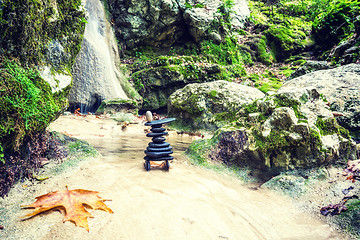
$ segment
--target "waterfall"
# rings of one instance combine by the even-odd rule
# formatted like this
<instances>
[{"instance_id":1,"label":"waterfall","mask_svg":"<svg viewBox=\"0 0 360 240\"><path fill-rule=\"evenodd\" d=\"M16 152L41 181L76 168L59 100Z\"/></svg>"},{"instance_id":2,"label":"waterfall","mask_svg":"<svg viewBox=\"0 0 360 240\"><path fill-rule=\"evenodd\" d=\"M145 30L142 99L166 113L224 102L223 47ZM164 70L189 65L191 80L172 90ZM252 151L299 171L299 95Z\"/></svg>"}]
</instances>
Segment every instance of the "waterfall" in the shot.
<instances>
[{"instance_id":1,"label":"waterfall","mask_svg":"<svg viewBox=\"0 0 360 240\"><path fill-rule=\"evenodd\" d=\"M120 82L125 80L123 74L118 70L119 62L118 48L112 28L106 18L104 7L100 0L83 0L83 4L87 15L87 22L81 49L76 59L72 69L73 81L73 86L70 92L69 97L70 109L73 110L80 107L82 112L95 112L102 100L115 98L128 99L127 95L122 88Z\"/></svg>"}]
</instances>

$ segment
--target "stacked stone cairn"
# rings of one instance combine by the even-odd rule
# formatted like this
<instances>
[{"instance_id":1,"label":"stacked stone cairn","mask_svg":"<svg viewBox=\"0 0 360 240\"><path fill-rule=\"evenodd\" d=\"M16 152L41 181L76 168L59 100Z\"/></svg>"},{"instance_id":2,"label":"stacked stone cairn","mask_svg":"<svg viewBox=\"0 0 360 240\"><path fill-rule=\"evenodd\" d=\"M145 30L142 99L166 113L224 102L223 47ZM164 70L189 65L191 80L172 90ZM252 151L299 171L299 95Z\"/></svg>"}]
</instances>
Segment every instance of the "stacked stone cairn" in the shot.
<instances>
[{"instance_id":1,"label":"stacked stone cairn","mask_svg":"<svg viewBox=\"0 0 360 240\"><path fill-rule=\"evenodd\" d=\"M147 110L146 115L147 122L144 124L147 126L151 126L150 132L145 136L152 137L152 141L148 145L147 150L144 151L146 155L144 158L145 160L144 166L147 171L150 171L151 167L150 161L164 161L165 165L165 169L168 171L170 167L169 160L173 160L173 157L169 155L173 153L172 148L169 143L165 142L166 139L163 136L167 135L168 133L165 128L162 128L162 124L169 123L176 120L175 118L169 118L158 120L152 120L152 113Z\"/></svg>"}]
</instances>

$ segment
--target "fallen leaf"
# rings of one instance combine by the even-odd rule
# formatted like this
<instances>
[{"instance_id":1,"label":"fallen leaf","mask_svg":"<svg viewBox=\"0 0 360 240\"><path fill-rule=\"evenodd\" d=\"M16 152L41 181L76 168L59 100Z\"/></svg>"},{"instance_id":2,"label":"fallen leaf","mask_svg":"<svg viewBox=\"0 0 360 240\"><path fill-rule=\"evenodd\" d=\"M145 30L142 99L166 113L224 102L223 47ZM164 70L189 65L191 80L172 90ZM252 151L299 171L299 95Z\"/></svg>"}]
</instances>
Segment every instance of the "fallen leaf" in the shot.
<instances>
[{"instance_id":1,"label":"fallen leaf","mask_svg":"<svg viewBox=\"0 0 360 240\"><path fill-rule=\"evenodd\" d=\"M114 212L104 204L105 200L101 198L96 194L100 193L96 191L91 191L82 189L70 190L67 189L46 194L36 197L37 200L33 204L20 207L27 208L35 208L34 212L30 213L22 218L28 219L42 212L52 209L56 209L61 211L65 216L62 222L70 221L74 222L77 226L82 227L89 231L89 227L87 221L87 217L94 217L85 209L84 204L96 210L98 209L103 210L110 213Z\"/></svg>"},{"instance_id":2,"label":"fallen leaf","mask_svg":"<svg viewBox=\"0 0 360 240\"><path fill-rule=\"evenodd\" d=\"M41 176L33 175L33 179L34 178L38 181L43 181L47 179L49 179L49 177L47 176Z\"/></svg>"}]
</instances>

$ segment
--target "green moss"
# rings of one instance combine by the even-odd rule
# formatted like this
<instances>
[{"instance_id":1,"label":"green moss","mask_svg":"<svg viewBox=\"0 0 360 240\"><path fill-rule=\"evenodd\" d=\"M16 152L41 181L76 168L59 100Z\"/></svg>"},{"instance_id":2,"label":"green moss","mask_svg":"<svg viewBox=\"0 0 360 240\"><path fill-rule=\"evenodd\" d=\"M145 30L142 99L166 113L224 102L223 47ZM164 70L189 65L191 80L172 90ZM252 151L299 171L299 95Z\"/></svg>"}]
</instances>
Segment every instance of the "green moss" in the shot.
<instances>
[{"instance_id":1,"label":"green moss","mask_svg":"<svg viewBox=\"0 0 360 240\"><path fill-rule=\"evenodd\" d=\"M294 73L294 69L293 69L289 67L284 67L279 69L281 70L280 73L281 74L282 74L287 77L288 77L290 76L293 71Z\"/></svg>"},{"instance_id":2,"label":"green moss","mask_svg":"<svg viewBox=\"0 0 360 240\"><path fill-rule=\"evenodd\" d=\"M223 112L215 114L214 117L215 121L218 122L219 125L221 122L226 122L224 123L228 124L237 120L236 116L236 112L232 112L231 111L227 112Z\"/></svg>"},{"instance_id":3,"label":"green moss","mask_svg":"<svg viewBox=\"0 0 360 240\"><path fill-rule=\"evenodd\" d=\"M73 155L79 154L80 153L89 156L95 156L98 154L96 150L88 143L84 141L80 140L77 140L77 141L69 143L68 147L69 149L69 153Z\"/></svg>"},{"instance_id":4,"label":"green moss","mask_svg":"<svg viewBox=\"0 0 360 240\"><path fill-rule=\"evenodd\" d=\"M81 9L81 0L57 0L55 5L52 1L28 1L24 2L14 1L0 1L1 14L0 19L0 44L1 54L10 57L19 58L22 63L37 64L42 63L46 58L46 54L47 45L53 40L59 40L63 46L68 58L66 61L61 63L60 69L70 69L80 48L86 21L84 12Z\"/></svg>"},{"instance_id":5,"label":"green moss","mask_svg":"<svg viewBox=\"0 0 360 240\"><path fill-rule=\"evenodd\" d=\"M280 151L281 151L286 147L290 146L290 143L288 138L288 134L282 131L275 129L271 129L269 136L265 137L263 137L260 133L256 131L254 132L254 136L256 140L256 144L255 146L264 151L268 153L275 150Z\"/></svg>"},{"instance_id":6,"label":"green moss","mask_svg":"<svg viewBox=\"0 0 360 240\"><path fill-rule=\"evenodd\" d=\"M348 232L352 234L358 238L360 237L360 228L359 230L360 222L360 200L356 199L351 199L346 203L346 208L347 206L348 210L335 217L335 220L337 224Z\"/></svg>"},{"instance_id":7,"label":"green moss","mask_svg":"<svg viewBox=\"0 0 360 240\"><path fill-rule=\"evenodd\" d=\"M299 107L301 104L298 100L292 99L284 95L278 94L274 100L276 105L276 107L289 107L293 109L295 114L298 119L307 119L306 116L302 115L299 110Z\"/></svg>"},{"instance_id":8,"label":"green moss","mask_svg":"<svg viewBox=\"0 0 360 240\"><path fill-rule=\"evenodd\" d=\"M215 90L213 90L209 92L210 97L212 98L216 98L217 94L217 91Z\"/></svg>"},{"instance_id":9,"label":"green moss","mask_svg":"<svg viewBox=\"0 0 360 240\"><path fill-rule=\"evenodd\" d=\"M237 65L248 64L252 64L252 59L248 52L244 51L237 43L237 39L228 37L224 41L219 44L216 44L211 41L201 41L200 46L201 53L205 56L207 56L208 60L213 60L214 62L225 66L231 64Z\"/></svg>"},{"instance_id":10,"label":"green moss","mask_svg":"<svg viewBox=\"0 0 360 240\"><path fill-rule=\"evenodd\" d=\"M265 93L269 91L275 91L279 89L282 85L282 83L279 79L275 78L271 78L263 81L258 81L255 83L255 87L259 89L261 91Z\"/></svg>"},{"instance_id":11,"label":"green moss","mask_svg":"<svg viewBox=\"0 0 360 240\"><path fill-rule=\"evenodd\" d=\"M250 104L244 104L243 103L242 108L244 112L246 116L247 115L251 113L254 113L259 112L257 100L256 100Z\"/></svg>"},{"instance_id":12,"label":"green moss","mask_svg":"<svg viewBox=\"0 0 360 240\"><path fill-rule=\"evenodd\" d=\"M322 146L321 138L321 134L317 131L313 129L310 129L310 142L312 145L313 146Z\"/></svg>"},{"instance_id":13,"label":"green moss","mask_svg":"<svg viewBox=\"0 0 360 240\"><path fill-rule=\"evenodd\" d=\"M0 102L0 142L5 151L14 150L18 150L25 136L29 136L45 129L52 120L56 119L58 112L67 104L66 95L67 90L63 93L52 94L50 85L40 77L38 71L32 68L24 68L17 62L2 58L0 61Z\"/></svg>"},{"instance_id":14,"label":"green moss","mask_svg":"<svg viewBox=\"0 0 360 240\"><path fill-rule=\"evenodd\" d=\"M208 161L208 155L211 149L216 145L217 141L217 137L215 135L210 139L205 139L197 140L193 141L186 151L186 155L189 157L192 162L199 165L203 165L207 163Z\"/></svg>"},{"instance_id":15,"label":"green moss","mask_svg":"<svg viewBox=\"0 0 360 240\"><path fill-rule=\"evenodd\" d=\"M338 124L335 118L324 118L318 117L316 122L315 124L318 128L320 130L320 134L323 135L327 135L338 134L345 138L350 139L350 135L348 130L339 125Z\"/></svg>"},{"instance_id":16,"label":"green moss","mask_svg":"<svg viewBox=\"0 0 360 240\"><path fill-rule=\"evenodd\" d=\"M275 59L273 55L272 54L267 52L267 46L266 42L267 42L266 36L262 36L259 40L257 47L259 58L260 62L264 63L266 65L271 65Z\"/></svg>"},{"instance_id":17,"label":"green moss","mask_svg":"<svg viewBox=\"0 0 360 240\"><path fill-rule=\"evenodd\" d=\"M304 40L306 35L302 31L290 28L286 26L276 25L271 25L269 29L264 32L269 42L275 57L278 60L282 60L287 58L291 55L295 54L305 48Z\"/></svg>"}]
</instances>

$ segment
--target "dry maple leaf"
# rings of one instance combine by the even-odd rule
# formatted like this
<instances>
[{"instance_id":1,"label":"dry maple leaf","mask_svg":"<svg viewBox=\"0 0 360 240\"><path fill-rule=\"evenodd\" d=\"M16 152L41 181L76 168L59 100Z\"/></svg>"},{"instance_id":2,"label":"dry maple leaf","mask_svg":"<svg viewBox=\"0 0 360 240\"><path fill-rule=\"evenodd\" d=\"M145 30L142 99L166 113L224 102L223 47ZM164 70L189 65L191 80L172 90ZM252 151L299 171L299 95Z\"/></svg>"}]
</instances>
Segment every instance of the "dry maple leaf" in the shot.
<instances>
[{"instance_id":1,"label":"dry maple leaf","mask_svg":"<svg viewBox=\"0 0 360 240\"><path fill-rule=\"evenodd\" d=\"M87 221L87 217L94 217L85 209L84 204L96 210L98 209L103 210L110 213L114 212L104 204L105 200L101 198L96 194L100 193L96 191L91 191L82 189L70 190L67 189L46 194L36 197L37 200L33 204L20 207L27 208L35 208L34 212L30 213L22 218L30 218L40 213L51 209L56 210L60 210L65 216L63 222L69 221L73 221L77 226L82 227L89 231L89 227Z\"/></svg>"}]
</instances>

